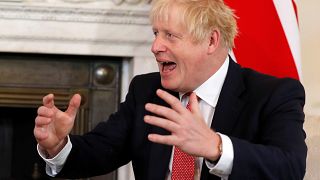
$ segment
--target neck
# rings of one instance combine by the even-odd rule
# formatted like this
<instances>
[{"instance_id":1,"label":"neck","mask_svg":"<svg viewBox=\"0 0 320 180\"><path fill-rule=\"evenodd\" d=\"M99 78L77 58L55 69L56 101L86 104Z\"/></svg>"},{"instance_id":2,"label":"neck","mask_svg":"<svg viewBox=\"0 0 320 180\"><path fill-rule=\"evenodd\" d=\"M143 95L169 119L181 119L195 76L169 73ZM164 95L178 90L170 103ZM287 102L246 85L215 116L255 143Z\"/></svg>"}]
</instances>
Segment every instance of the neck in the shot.
<instances>
[{"instance_id":1,"label":"neck","mask_svg":"<svg viewBox=\"0 0 320 180\"><path fill-rule=\"evenodd\" d=\"M210 55L209 55L208 59L208 63L207 67L212 67L210 68L209 68L207 73L205 77L207 78L205 80L209 79L209 78L217 72L221 67L225 61L228 55L228 49L224 47L218 47L215 52Z\"/></svg>"}]
</instances>

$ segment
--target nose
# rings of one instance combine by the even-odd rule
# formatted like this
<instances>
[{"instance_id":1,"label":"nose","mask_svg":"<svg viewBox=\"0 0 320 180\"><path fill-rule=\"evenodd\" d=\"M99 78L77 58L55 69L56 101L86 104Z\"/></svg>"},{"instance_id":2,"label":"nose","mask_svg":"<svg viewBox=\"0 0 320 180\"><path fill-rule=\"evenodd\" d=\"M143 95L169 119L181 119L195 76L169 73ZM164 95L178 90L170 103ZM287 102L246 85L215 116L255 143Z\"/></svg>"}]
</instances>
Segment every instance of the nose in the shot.
<instances>
[{"instance_id":1,"label":"nose","mask_svg":"<svg viewBox=\"0 0 320 180\"><path fill-rule=\"evenodd\" d=\"M166 50L166 46L165 45L159 36L155 37L155 38L152 45L151 50L154 54L159 54L157 53L162 52Z\"/></svg>"}]
</instances>

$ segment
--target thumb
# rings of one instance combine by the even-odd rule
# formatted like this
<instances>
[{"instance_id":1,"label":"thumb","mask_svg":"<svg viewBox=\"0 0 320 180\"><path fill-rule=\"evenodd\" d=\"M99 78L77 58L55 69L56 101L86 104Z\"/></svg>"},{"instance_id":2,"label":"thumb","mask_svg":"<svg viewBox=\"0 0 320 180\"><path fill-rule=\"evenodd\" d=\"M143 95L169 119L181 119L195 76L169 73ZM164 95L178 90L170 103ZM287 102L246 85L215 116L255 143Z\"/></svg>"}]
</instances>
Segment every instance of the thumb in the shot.
<instances>
[{"instance_id":1,"label":"thumb","mask_svg":"<svg viewBox=\"0 0 320 180\"><path fill-rule=\"evenodd\" d=\"M76 116L78 108L80 107L81 100L81 96L78 94L74 94L69 103L69 105L66 111L67 114L71 116Z\"/></svg>"},{"instance_id":2,"label":"thumb","mask_svg":"<svg viewBox=\"0 0 320 180\"><path fill-rule=\"evenodd\" d=\"M198 100L198 95L197 97L196 93L192 92L189 97L189 101L191 113L192 112L197 114L200 113L199 103Z\"/></svg>"}]
</instances>

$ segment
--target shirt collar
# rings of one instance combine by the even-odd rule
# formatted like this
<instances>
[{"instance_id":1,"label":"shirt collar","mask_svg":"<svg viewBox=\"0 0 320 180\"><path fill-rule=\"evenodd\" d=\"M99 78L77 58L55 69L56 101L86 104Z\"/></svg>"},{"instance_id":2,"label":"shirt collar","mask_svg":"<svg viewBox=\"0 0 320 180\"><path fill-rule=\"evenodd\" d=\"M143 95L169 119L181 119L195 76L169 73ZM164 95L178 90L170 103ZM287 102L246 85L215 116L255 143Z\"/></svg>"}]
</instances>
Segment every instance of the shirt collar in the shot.
<instances>
[{"instance_id":1,"label":"shirt collar","mask_svg":"<svg viewBox=\"0 0 320 180\"><path fill-rule=\"evenodd\" d=\"M217 103L223 84L227 74L229 63L229 57L228 55L225 61L221 67L219 68L217 72L213 74L213 75L197 88L194 91L197 95L199 97L204 101L210 105L210 106L215 107ZM183 94L179 92L180 100Z\"/></svg>"}]
</instances>

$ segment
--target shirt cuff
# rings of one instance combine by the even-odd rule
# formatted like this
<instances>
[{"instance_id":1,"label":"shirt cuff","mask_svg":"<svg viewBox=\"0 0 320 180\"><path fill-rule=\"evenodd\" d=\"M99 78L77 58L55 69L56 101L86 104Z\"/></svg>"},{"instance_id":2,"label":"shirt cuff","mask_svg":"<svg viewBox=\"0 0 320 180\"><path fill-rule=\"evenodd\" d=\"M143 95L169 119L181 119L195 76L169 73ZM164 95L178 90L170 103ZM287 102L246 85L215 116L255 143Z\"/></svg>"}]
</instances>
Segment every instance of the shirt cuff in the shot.
<instances>
[{"instance_id":1,"label":"shirt cuff","mask_svg":"<svg viewBox=\"0 0 320 180\"><path fill-rule=\"evenodd\" d=\"M46 163L46 172L48 176L54 177L60 172L63 167L66 160L71 151L72 147L72 144L70 140L69 136L67 136L68 140L67 139L67 143L63 149L54 157L50 159L47 159L46 154L40 147L38 143L37 147L38 153L41 157Z\"/></svg>"},{"instance_id":2,"label":"shirt cuff","mask_svg":"<svg viewBox=\"0 0 320 180\"><path fill-rule=\"evenodd\" d=\"M221 156L219 160L216 164L210 162L206 160L205 162L208 168L210 173L218 176L222 178L223 179L228 179L228 177L231 173L233 165L234 154L233 145L231 139L227 136L220 133L217 133L221 136L222 144L222 149L223 151Z\"/></svg>"}]
</instances>

